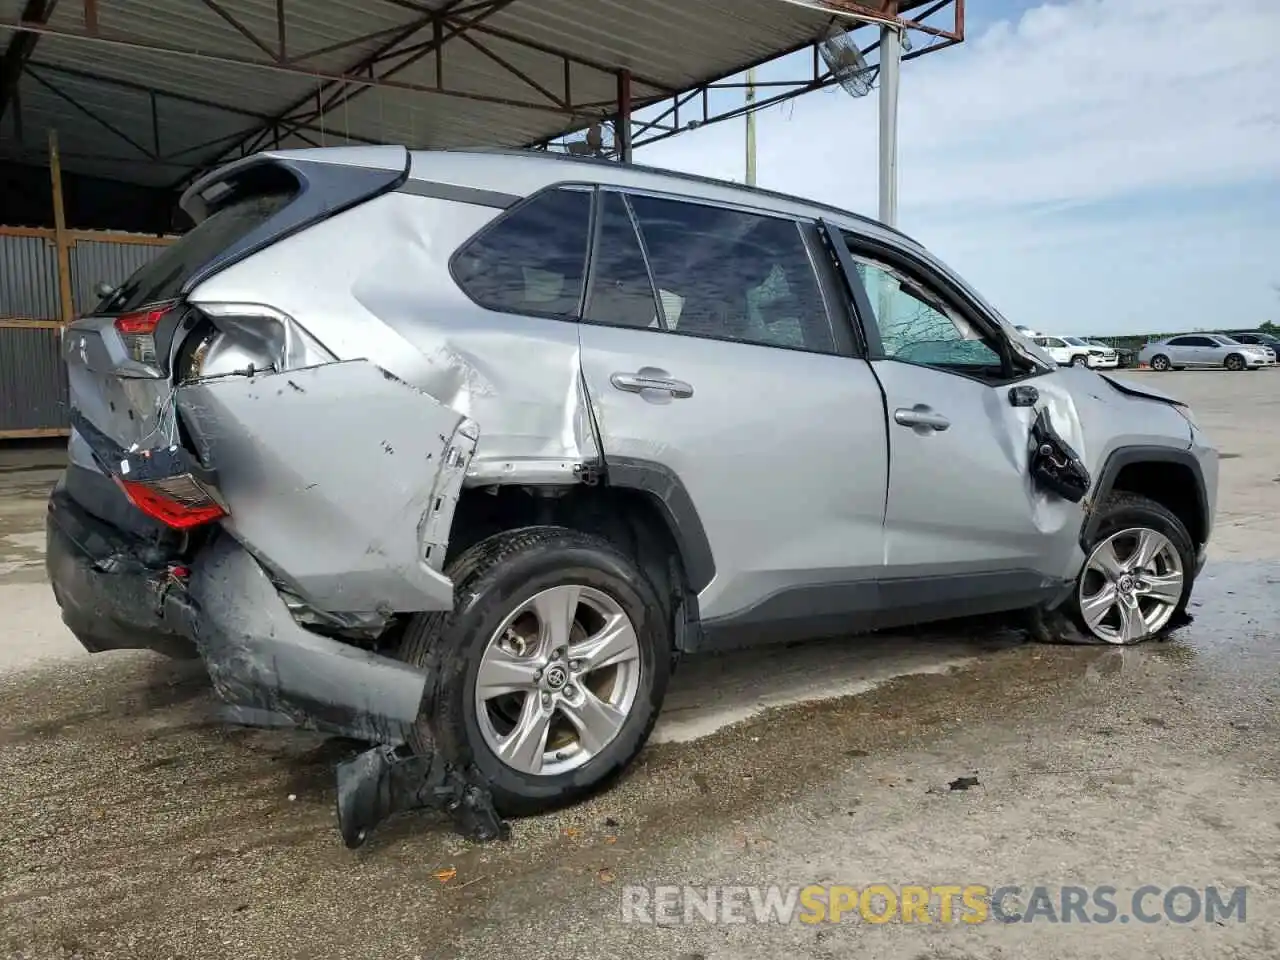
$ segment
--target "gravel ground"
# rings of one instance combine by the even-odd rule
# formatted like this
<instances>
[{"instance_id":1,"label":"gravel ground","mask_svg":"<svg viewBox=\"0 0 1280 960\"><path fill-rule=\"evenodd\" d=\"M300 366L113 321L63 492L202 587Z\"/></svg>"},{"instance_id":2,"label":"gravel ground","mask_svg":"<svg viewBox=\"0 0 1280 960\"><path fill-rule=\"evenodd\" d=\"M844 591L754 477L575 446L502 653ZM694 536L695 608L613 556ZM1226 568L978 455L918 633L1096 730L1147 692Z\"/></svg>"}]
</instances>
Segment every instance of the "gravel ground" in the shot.
<instances>
[{"instance_id":1,"label":"gravel ground","mask_svg":"<svg viewBox=\"0 0 1280 960\"><path fill-rule=\"evenodd\" d=\"M1126 650L1029 645L1001 633L946 628L919 635L819 644L692 662L682 669L658 738L618 787L569 812L519 821L511 843L471 847L427 813L396 818L358 852L344 850L333 827L332 763L343 747L309 735L221 728L202 669L137 652L84 656L61 627L41 577L41 508L52 474L33 469L0 474L0 716L0 954L18 958L325 958L502 957L869 958L1273 958L1280 955L1280 832L1277 585L1280 581L1280 438L1275 434L1280 373L1188 373L1159 376L1159 386L1190 399L1225 453L1217 535L1189 626L1169 642ZM621 905L659 885L867 884L1113 886L1125 917L1129 893L1142 885L1248 887L1246 920L1186 923L836 923L627 923Z\"/></svg>"}]
</instances>

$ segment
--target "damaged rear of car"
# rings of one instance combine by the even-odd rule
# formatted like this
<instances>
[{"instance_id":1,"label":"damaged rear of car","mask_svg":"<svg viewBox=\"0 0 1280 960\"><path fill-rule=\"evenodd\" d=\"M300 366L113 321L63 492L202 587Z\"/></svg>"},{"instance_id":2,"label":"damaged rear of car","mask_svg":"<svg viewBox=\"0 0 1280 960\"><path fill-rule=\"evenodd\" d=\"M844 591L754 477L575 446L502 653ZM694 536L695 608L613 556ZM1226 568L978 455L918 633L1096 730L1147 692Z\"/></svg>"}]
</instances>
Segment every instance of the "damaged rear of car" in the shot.
<instances>
[{"instance_id":1,"label":"damaged rear of car","mask_svg":"<svg viewBox=\"0 0 1280 960\"><path fill-rule=\"evenodd\" d=\"M343 151L327 151L324 161L262 155L224 169L194 185L182 201L197 226L63 333L73 410L69 468L49 500L47 566L65 621L87 649L150 648L172 656L200 656L233 722L296 726L397 749L417 727L427 685L426 673L389 655L384 640L398 615L451 609L454 588L441 571L452 514L479 435L476 424L368 360L341 360L297 321L269 304L215 302L199 296L202 282L264 248L402 184L411 162L403 147L359 151L359 164L349 165Z\"/></svg>"}]
</instances>

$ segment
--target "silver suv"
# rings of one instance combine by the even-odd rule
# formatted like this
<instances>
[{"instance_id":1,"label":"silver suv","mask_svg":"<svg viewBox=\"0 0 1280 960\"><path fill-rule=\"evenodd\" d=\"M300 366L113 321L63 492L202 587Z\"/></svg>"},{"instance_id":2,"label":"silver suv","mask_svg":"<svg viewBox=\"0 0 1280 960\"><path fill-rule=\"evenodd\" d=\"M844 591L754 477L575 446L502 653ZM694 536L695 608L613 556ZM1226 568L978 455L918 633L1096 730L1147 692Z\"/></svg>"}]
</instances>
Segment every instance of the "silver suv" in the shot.
<instances>
[{"instance_id":1,"label":"silver suv","mask_svg":"<svg viewBox=\"0 0 1280 960\"><path fill-rule=\"evenodd\" d=\"M349 843L388 810L442 796L455 812L493 800L499 813L530 814L581 799L629 765L652 730L677 655L903 626L963 615L1026 611L1045 629L1121 645L1150 639L1180 624L1212 530L1218 459L1183 405L1159 392L1053 363L917 242L872 220L793 197L639 167L515 152L420 152L374 147L257 154L204 177L182 199L198 226L64 333L74 411L69 470L50 499L48 565L65 620L89 650L140 646L202 657L235 722L298 725L374 744L340 771L339 806Z\"/></svg>"}]
</instances>

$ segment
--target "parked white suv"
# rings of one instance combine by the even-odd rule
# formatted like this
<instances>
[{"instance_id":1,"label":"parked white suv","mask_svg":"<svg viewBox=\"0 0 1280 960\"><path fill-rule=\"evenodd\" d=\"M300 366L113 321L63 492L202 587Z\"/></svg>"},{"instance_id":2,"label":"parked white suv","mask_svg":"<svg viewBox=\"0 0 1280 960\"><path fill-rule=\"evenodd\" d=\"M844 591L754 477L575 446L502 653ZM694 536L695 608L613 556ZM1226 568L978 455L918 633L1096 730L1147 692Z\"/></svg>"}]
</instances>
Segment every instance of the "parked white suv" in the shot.
<instances>
[{"instance_id":1,"label":"parked white suv","mask_svg":"<svg viewBox=\"0 0 1280 960\"><path fill-rule=\"evenodd\" d=\"M1114 369L1119 367L1119 358L1117 350L1097 340L1081 340L1069 338L1064 338L1069 344L1081 343L1090 350L1089 366L1095 369Z\"/></svg>"},{"instance_id":2,"label":"parked white suv","mask_svg":"<svg viewBox=\"0 0 1280 960\"><path fill-rule=\"evenodd\" d=\"M1052 359L1060 366L1090 366L1091 348L1081 340L1074 338L1043 335L1032 338L1035 344L1045 350Z\"/></svg>"}]
</instances>

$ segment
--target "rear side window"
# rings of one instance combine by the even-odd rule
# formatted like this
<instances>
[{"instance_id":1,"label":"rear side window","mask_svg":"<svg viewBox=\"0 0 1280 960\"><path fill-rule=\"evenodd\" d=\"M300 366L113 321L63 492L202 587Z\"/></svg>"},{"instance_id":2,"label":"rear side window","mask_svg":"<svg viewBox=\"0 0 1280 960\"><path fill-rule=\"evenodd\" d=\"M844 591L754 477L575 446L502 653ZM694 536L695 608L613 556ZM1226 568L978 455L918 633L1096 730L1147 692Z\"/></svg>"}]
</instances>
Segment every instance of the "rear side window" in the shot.
<instances>
[{"instance_id":1,"label":"rear side window","mask_svg":"<svg viewBox=\"0 0 1280 960\"><path fill-rule=\"evenodd\" d=\"M827 353L836 353L833 332L799 225L794 221L701 204L632 194L628 199L640 230L667 329L675 333Z\"/></svg>"},{"instance_id":2,"label":"rear side window","mask_svg":"<svg viewBox=\"0 0 1280 960\"><path fill-rule=\"evenodd\" d=\"M575 318L582 291L590 229L591 193L580 189L558 188L541 193L501 217L460 249L453 260L453 276L465 293L480 306L497 311L560 318Z\"/></svg>"},{"instance_id":3,"label":"rear side window","mask_svg":"<svg viewBox=\"0 0 1280 960\"><path fill-rule=\"evenodd\" d=\"M177 298L187 280L200 268L274 216L292 201L296 194L296 182L279 175L272 189L232 196L181 238L136 272L110 297L98 305L96 313L128 312L144 306Z\"/></svg>"},{"instance_id":4,"label":"rear side window","mask_svg":"<svg viewBox=\"0 0 1280 960\"><path fill-rule=\"evenodd\" d=\"M660 314L648 268L625 198L619 193L607 191L601 194L599 212L600 224L593 268L592 288L583 318L588 322L618 326L660 328Z\"/></svg>"}]
</instances>

